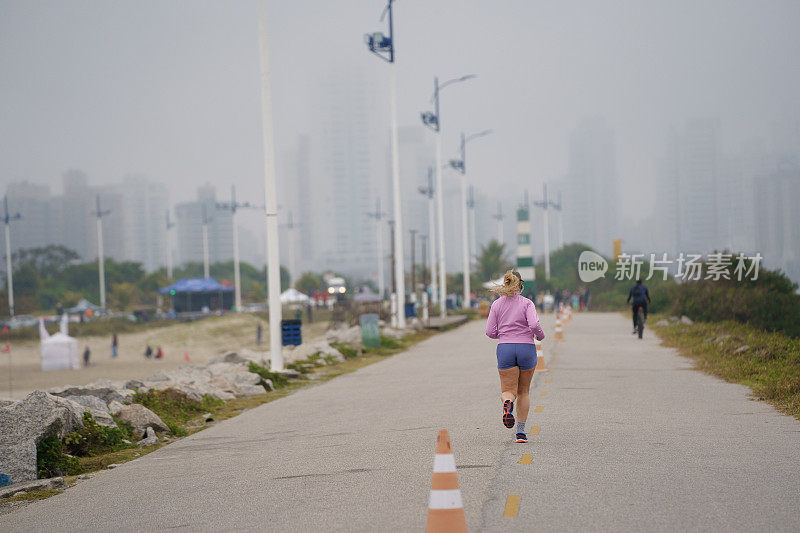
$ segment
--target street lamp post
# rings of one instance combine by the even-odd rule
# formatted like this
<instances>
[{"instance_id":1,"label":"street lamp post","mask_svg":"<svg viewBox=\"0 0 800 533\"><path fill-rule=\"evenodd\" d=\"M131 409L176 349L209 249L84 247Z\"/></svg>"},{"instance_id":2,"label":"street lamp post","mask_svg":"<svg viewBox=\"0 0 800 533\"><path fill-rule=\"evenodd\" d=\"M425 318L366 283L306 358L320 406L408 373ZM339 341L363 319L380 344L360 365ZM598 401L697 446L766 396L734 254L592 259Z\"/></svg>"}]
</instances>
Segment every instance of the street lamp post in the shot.
<instances>
[{"instance_id":1,"label":"street lamp post","mask_svg":"<svg viewBox=\"0 0 800 533\"><path fill-rule=\"evenodd\" d=\"M380 196L376 200L376 210L372 213L368 213L369 217L376 219L377 246L378 266L377 274L378 276L378 287L379 293L381 300L384 296L385 289L384 268L383 235L383 227L381 222L387 214L381 211L381 207Z\"/></svg>"},{"instance_id":2,"label":"street lamp post","mask_svg":"<svg viewBox=\"0 0 800 533\"><path fill-rule=\"evenodd\" d=\"M10 240L10 222L16 220L20 220L22 216L18 213L14 214L13 216L9 214L7 195L4 198L4 213L5 235L6 264L7 272L7 283L9 310L10 316L13 317L15 312L14 307L13 280L12 264Z\"/></svg>"},{"instance_id":3,"label":"street lamp post","mask_svg":"<svg viewBox=\"0 0 800 533\"><path fill-rule=\"evenodd\" d=\"M396 52L393 30L393 13L392 6L393 0L388 0L384 14L388 13L388 37L380 32L365 35L365 41L370 51L390 64L390 102L392 149L392 166L393 206L395 225L395 244L397 259L395 264L397 283L397 326L402 329L406 327L405 314L405 286L404 281L403 238L399 160L399 143L397 117L397 80L395 50Z\"/></svg>"},{"instance_id":4,"label":"street lamp post","mask_svg":"<svg viewBox=\"0 0 800 533\"><path fill-rule=\"evenodd\" d=\"M416 293L416 276L415 253L415 237L419 230L409 229L410 235L410 243L411 265L411 274L410 295L410 299L412 303L416 304L417 300Z\"/></svg>"},{"instance_id":5,"label":"street lamp post","mask_svg":"<svg viewBox=\"0 0 800 533\"><path fill-rule=\"evenodd\" d=\"M421 116L423 123L437 133L436 140L436 189L440 192L437 196L437 219L439 271L439 296L437 300L440 305L440 318L446 318L446 298L447 300L445 253L443 196L443 185L442 170L443 166L440 103L440 91L449 85L477 77L474 75L467 75L439 84L438 77L434 77L434 93L433 98L434 112L422 112ZM434 298L437 298L434 287ZM430 238L433 242L433 232ZM432 244L431 251L435 252Z\"/></svg>"},{"instance_id":6,"label":"street lamp post","mask_svg":"<svg viewBox=\"0 0 800 533\"><path fill-rule=\"evenodd\" d=\"M284 371L282 350L281 327L282 309L280 299L280 268L278 222L275 170L275 158L272 107L270 81L270 67L267 34L267 0L259 0L259 34L260 56L262 124L262 132L265 167L265 213L268 287L269 301L270 351L271 371Z\"/></svg>"},{"instance_id":7,"label":"street lamp post","mask_svg":"<svg viewBox=\"0 0 800 533\"><path fill-rule=\"evenodd\" d=\"M477 242L475 228L475 210L474 187L470 184L467 205L469 212L469 222L470 244L470 260L477 258Z\"/></svg>"},{"instance_id":8,"label":"street lamp post","mask_svg":"<svg viewBox=\"0 0 800 533\"><path fill-rule=\"evenodd\" d=\"M549 211L551 207L559 211L559 218L560 216L561 207L560 194L559 197L559 202L556 203L548 199L546 182L543 186L543 197L541 202L534 202L534 205L543 209L544 211L543 223L544 239L544 244L545 276L548 281L550 278L550 264L549 221ZM561 239L560 222L559 224L559 240Z\"/></svg>"},{"instance_id":9,"label":"street lamp post","mask_svg":"<svg viewBox=\"0 0 800 533\"><path fill-rule=\"evenodd\" d=\"M205 204L202 204L202 229L203 251L204 273L204 278L206 279L210 278L209 242L208 229L208 225L212 220L207 214L207 208Z\"/></svg>"},{"instance_id":10,"label":"street lamp post","mask_svg":"<svg viewBox=\"0 0 800 533\"><path fill-rule=\"evenodd\" d=\"M466 137L462 131L461 138L460 151L461 159L454 159L450 160L450 165L453 169L462 174L461 187L462 232L462 250L464 286L464 290L463 297L465 306L469 307L471 302L470 269L469 247L467 221L466 159L466 144L474 139L491 134L493 130L486 130Z\"/></svg>"},{"instance_id":11,"label":"street lamp post","mask_svg":"<svg viewBox=\"0 0 800 533\"><path fill-rule=\"evenodd\" d=\"M558 193L558 199L557 203L551 203L551 205L558 213L557 217L558 231L558 249L561 249L564 245L563 237L562 214L562 207L561 190Z\"/></svg>"},{"instance_id":12,"label":"street lamp post","mask_svg":"<svg viewBox=\"0 0 800 533\"><path fill-rule=\"evenodd\" d=\"M502 212L502 202L498 202L497 213L493 217L497 222L498 238L498 243L502 245L504 241L503 222L504 216Z\"/></svg>"},{"instance_id":13,"label":"street lamp post","mask_svg":"<svg viewBox=\"0 0 800 533\"><path fill-rule=\"evenodd\" d=\"M236 202L235 185L231 185L231 202L218 202L215 206L219 209L231 210L232 237L234 266L234 275L235 297L234 305L237 313L241 310L241 285L238 228L236 222L236 213L239 208L259 208L252 205L248 202Z\"/></svg>"},{"instance_id":14,"label":"street lamp post","mask_svg":"<svg viewBox=\"0 0 800 533\"><path fill-rule=\"evenodd\" d=\"M97 236L98 246L98 263L99 277L100 299L100 307L105 309L106 305L105 277L104 266L103 238L102 227L102 217L110 214L110 210L101 211L100 202L100 196L96 195L96 211L92 214L96 215Z\"/></svg>"},{"instance_id":15,"label":"street lamp post","mask_svg":"<svg viewBox=\"0 0 800 533\"><path fill-rule=\"evenodd\" d=\"M171 232L172 229L175 225L175 223L171 222L170 216L170 212L168 209L166 212L166 258L167 274L167 278L171 280L173 276L173 265L172 250L171 243L172 245Z\"/></svg>"},{"instance_id":16,"label":"street lamp post","mask_svg":"<svg viewBox=\"0 0 800 533\"><path fill-rule=\"evenodd\" d=\"M435 191L433 183L433 169L429 167L428 172L428 182L427 187L418 187L419 192L428 198L428 219L429 236L428 241L430 261L429 267L431 279L431 299L434 306L437 301L437 293L438 289L437 284L435 248L435 240L434 236L436 232L434 212L434 193ZM422 264L425 265L425 259Z\"/></svg>"}]
</instances>

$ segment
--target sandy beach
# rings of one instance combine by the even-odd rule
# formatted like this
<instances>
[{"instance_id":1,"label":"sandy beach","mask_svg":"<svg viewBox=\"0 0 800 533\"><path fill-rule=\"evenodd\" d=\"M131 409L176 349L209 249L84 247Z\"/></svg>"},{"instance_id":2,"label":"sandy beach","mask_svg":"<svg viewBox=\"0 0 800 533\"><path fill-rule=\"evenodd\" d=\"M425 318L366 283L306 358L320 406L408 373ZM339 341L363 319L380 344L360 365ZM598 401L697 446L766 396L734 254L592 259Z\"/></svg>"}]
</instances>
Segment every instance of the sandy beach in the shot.
<instances>
[{"instance_id":1,"label":"sandy beach","mask_svg":"<svg viewBox=\"0 0 800 533\"><path fill-rule=\"evenodd\" d=\"M12 343L9 367L9 354L0 354L0 399L18 399L35 389L46 390L55 386L72 385L83 385L99 379L120 380L146 378L158 369L174 369L186 363L185 354L189 357L189 363L201 363L214 356L227 351L246 348L259 351L267 351L269 344L269 330L268 323L251 314L244 313L208 318L203 320L119 335L118 357L111 359L111 336L98 337L90 336L78 338L79 358L87 345L91 350L90 366L75 370L41 371L40 341L24 341ZM304 340L321 337L328 325L327 321L303 325ZM148 343L155 351L160 345L164 353L164 359L146 359L143 354ZM258 322L262 322L262 343L256 346L256 330ZM9 374L11 378L11 389L9 392Z\"/></svg>"}]
</instances>

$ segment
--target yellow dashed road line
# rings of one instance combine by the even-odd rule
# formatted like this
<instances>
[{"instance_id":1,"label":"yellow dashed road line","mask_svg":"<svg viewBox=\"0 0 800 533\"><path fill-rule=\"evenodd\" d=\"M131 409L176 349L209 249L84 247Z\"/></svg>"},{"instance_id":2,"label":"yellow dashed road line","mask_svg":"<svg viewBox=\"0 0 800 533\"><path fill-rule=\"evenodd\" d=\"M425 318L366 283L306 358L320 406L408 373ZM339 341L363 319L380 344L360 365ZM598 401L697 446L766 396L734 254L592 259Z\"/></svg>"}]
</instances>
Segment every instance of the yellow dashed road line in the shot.
<instances>
[{"instance_id":1,"label":"yellow dashed road line","mask_svg":"<svg viewBox=\"0 0 800 533\"><path fill-rule=\"evenodd\" d=\"M517 462L520 464L532 464L532 454L528 453L526 454L522 454L522 457L520 461Z\"/></svg>"},{"instance_id":2,"label":"yellow dashed road line","mask_svg":"<svg viewBox=\"0 0 800 533\"><path fill-rule=\"evenodd\" d=\"M535 412L540 413L538 412L542 412L542 406L536 406L535 408Z\"/></svg>"},{"instance_id":3,"label":"yellow dashed road line","mask_svg":"<svg viewBox=\"0 0 800 533\"><path fill-rule=\"evenodd\" d=\"M531 428L530 426L529 433L531 435L538 435L540 430L540 427L538 426L532 426Z\"/></svg>"},{"instance_id":4,"label":"yellow dashed road line","mask_svg":"<svg viewBox=\"0 0 800 533\"><path fill-rule=\"evenodd\" d=\"M515 517L517 514L519 505L520 497L519 495L509 495L507 501L503 517Z\"/></svg>"},{"instance_id":5,"label":"yellow dashed road line","mask_svg":"<svg viewBox=\"0 0 800 533\"><path fill-rule=\"evenodd\" d=\"M547 393L547 391L543 391L541 394L542 397L545 397Z\"/></svg>"}]
</instances>

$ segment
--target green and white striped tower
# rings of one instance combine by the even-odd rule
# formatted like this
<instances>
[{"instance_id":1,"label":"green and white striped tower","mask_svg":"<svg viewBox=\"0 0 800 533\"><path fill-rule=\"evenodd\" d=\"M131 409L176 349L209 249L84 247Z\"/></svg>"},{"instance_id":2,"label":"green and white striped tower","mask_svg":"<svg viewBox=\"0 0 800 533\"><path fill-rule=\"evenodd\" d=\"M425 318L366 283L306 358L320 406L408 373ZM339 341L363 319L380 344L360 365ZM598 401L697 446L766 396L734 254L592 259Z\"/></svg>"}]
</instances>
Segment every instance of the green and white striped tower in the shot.
<instances>
[{"instance_id":1,"label":"green and white striped tower","mask_svg":"<svg viewBox=\"0 0 800 533\"><path fill-rule=\"evenodd\" d=\"M519 207L517 211L517 262L516 267L521 276L524 281L531 281L535 279L535 273L533 261L531 242L530 223L529 208L526 201L526 204Z\"/></svg>"}]
</instances>

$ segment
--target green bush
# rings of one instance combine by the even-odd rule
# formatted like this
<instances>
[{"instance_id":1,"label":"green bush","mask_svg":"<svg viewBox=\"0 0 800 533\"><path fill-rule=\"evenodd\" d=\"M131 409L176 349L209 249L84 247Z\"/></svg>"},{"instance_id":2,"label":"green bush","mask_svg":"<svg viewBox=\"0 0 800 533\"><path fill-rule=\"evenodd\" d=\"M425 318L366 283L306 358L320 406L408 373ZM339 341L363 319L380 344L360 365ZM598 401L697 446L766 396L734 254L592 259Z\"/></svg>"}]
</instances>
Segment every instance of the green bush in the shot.
<instances>
[{"instance_id":1,"label":"green bush","mask_svg":"<svg viewBox=\"0 0 800 533\"><path fill-rule=\"evenodd\" d=\"M57 436L52 436L44 439L39 442L37 446L37 474L39 478L47 478L66 475L73 475L79 473L79 468L78 459L67 455L65 451L64 445Z\"/></svg>"},{"instance_id":2,"label":"green bush","mask_svg":"<svg viewBox=\"0 0 800 533\"><path fill-rule=\"evenodd\" d=\"M203 396L202 402L191 399L184 393L176 389L168 388L160 391L150 391L146 393L137 392L132 399L133 403L137 403L146 407L158 415L170 429L170 432L177 436L187 435L185 424L190 420L219 406L225 402L215 397L209 396Z\"/></svg>"},{"instance_id":3,"label":"green bush","mask_svg":"<svg viewBox=\"0 0 800 533\"><path fill-rule=\"evenodd\" d=\"M133 441L137 440L129 425L123 425L122 428L104 426L97 423L89 412L84 412L83 420L84 427L64 437L64 444L69 454L83 457L100 455L125 448L131 446Z\"/></svg>"},{"instance_id":4,"label":"green bush","mask_svg":"<svg viewBox=\"0 0 800 533\"><path fill-rule=\"evenodd\" d=\"M334 348L340 352L345 359L352 359L358 357L358 352L356 349L349 346L345 344L339 343L331 343L330 345Z\"/></svg>"},{"instance_id":5,"label":"green bush","mask_svg":"<svg viewBox=\"0 0 800 533\"><path fill-rule=\"evenodd\" d=\"M671 313L678 315L685 315L694 320L704 322L734 321L752 326L770 332L783 332L795 338L800 337L800 296L795 293L798 287L781 272L761 270L758 281L717 280L690 281L675 285L671 292L672 300Z\"/></svg>"},{"instance_id":6,"label":"green bush","mask_svg":"<svg viewBox=\"0 0 800 533\"><path fill-rule=\"evenodd\" d=\"M262 379L271 381L274 388L278 388L283 387L289 384L289 379L281 374L280 373L272 372L261 366L251 361L249 363L249 371L258 374Z\"/></svg>"}]
</instances>

